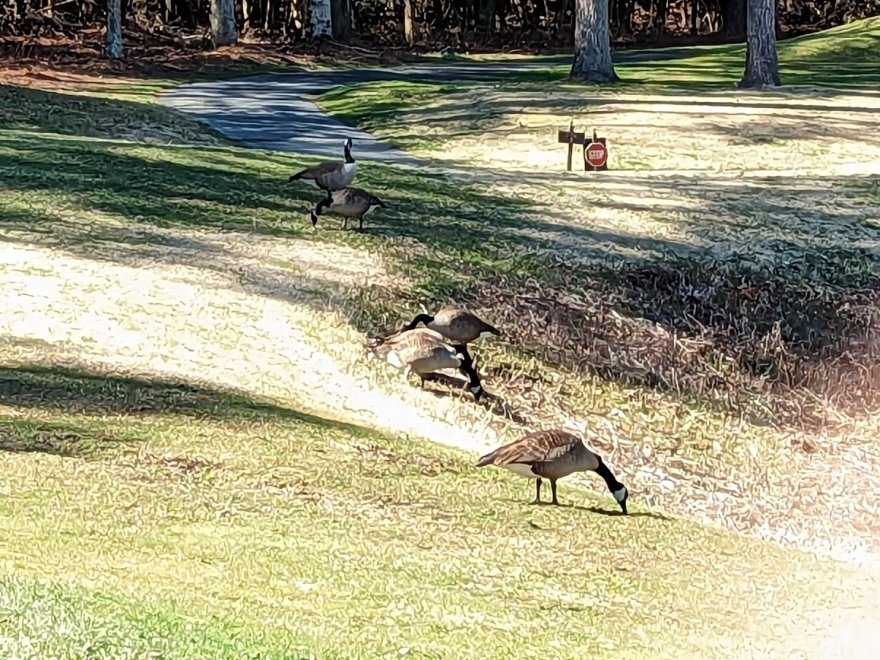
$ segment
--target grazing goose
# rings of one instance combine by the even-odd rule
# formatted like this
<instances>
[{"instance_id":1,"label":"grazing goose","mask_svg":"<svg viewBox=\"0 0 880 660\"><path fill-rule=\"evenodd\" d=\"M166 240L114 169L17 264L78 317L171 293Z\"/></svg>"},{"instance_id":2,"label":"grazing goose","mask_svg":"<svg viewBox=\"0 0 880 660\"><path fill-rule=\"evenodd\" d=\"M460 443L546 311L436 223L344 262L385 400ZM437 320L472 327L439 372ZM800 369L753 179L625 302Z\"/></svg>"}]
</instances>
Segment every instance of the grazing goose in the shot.
<instances>
[{"instance_id":1,"label":"grazing goose","mask_svg":"<svg viewBox=\"0 0 880 660\"><path fill-rule=\"evenodd\" d=\"M627 513L626 503L629 491L619 482L599 456L584 445L581 439L559 428L528 433L518 440L500 447L480 458L476 466L496 465L523 476L536 478L536 497L532 504L541 504L540 493L542 482L542 477L550 480L552 495L552 504L558 505L556 481L577 471L593 471L598 473L605 481L611 493L620 506L623 513Z\"/></svg>"},{"instance_id":2,"label":"grazing goose","mask_svg":"<svg viewBox=\"0 0 880 660\"><path fill-rule=\"evenodd\" d=\"M348 137L344 143L344 162L325 161L289 176L288 182L299 180L309 180L314 181L317 187L327 192L344 188L352 183L357 172L358 166L351 153L352 140Z\"/></svg>"},{"instance_id":3,"label":"grazing goose","mask_svg":"<svg viewBox=\"0 0 880 660\"><path fill-rule=\"evenodd\" d=\"M491 336L500 336L501 332L472 313L463 309L452 307L443 307L435 315L421 314L417 315L402 331L413 330L419 323L423 323L426 327L436 331L451 341L455 342L455 347L462 352L466 359L470 361L471 357L467 351L466 344Z\"/></svg>"},{"instance_id":4,"label":"grazing goose","mask_svg":"<svg viewBox=\"0 0 880 660\"><path fill-rule=\"evenodd\" d=\"M377 207L387 207L380 199L360 188L352 187L347 187L330 192L327 197L318 202L311 212L311 225L316 226L318 219L324 209L344 216L343 229L347 229L348 218L357 218L359 222L359 230L363 230L363 221L365 216Z\"/></svg>"},{"instance_id":5,"label":"grazing goose","mask_svg":"<svg viewBox=\"0 0 880 660\"><path fill-rule=\"evenodd\" d=\"M403 370L406 378L412 371L418 375L423 387L425 375L444 369L457 369L469 378L469 389L478 402L485 392L470 361L459 355L458 351L447 343L439 333L426 328L420 328L415 330L399 333L387 338L370 339L369 344L373 353L393 366Z\"/></svg>"}]
</instances>

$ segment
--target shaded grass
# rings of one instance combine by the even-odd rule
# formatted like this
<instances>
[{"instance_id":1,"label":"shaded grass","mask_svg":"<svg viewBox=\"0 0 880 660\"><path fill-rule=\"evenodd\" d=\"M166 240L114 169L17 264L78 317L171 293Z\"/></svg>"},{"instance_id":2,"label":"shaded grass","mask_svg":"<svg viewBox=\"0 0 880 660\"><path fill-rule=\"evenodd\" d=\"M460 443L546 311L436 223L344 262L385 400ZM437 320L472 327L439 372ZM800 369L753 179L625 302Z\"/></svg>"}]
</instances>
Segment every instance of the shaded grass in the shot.
<instances>
[{"instance_id":1,"label":"shaded grass","mask_svg":"<svg viewBox=\"0 0 880 660\"><path fill-rule=\"evenodd\" d=\"M220 398L214 391L185 383L155 383L133 377L125 378L121 377L107 378L99 374L88 375L69 368L30 366L11 368L0 368L0 397L5 405L27 408L37 408L73 416L80 414L101 417L123 414L144 416L173 414L179 416L219 419L228 414L238 418L254 414L271 414L282 417L303 415L269 403L257 403L243 396L226 392Z\"/></svg>"},{"instance_id":2,"label":"shaded grass","mask_svg":"<svg viewBox=\"0 0 880 660\"><path fill-rule=\"evenodd\" d=\"M23 651L29 639L41 655L67 655L72 648L124 658L159 652L164 657L288 657L292 654L360 658L397 654L406 648L417 657L506 657L554 649L560 658L574 658L611 648L627 657L651 652L667 657L671 642L678 653L772 648L772 644L809 646L809 636L789 641L806 621L822 630L823 608L858 603L868 586L851 586L848 569L681 520L649 514L635 500L631 517L599 515L615 508L613 501L561 487L562 507L531 507L529 482L471 466L471 457L421 442L399 440L231 395L172 384L47 368L38 375L56 391L45 407L3 407L0 416L33 417L40 423L64 423L52 401L90 399L79 415L81 423L112 435L134 432L144 438L133 453L107 454L95 459L0 452L7 496L0 500L0 549L6 559L0 584L0 637L7 653ZM21 380L20 390L37 389L33 370L6 369L5 383ZM167 401L167 410L143 416L140 401Z\"/></svg>"},{"instance_id":3,"label":"shaded grass","mask_svg":"<svg viewBox=\"0 0 880 660\"><path fill-rule=\"evenodd\" d=\"M160 107L141 102L137 91L129 90L128 96L134 100L114 98L112 93L105 98L79 93L55 93L0 84L0 126L7 130L30 131L50 131L63 135L103 138L125 138L146 142L168 143L229 144L217 134L207 131L196 122L183 115L171 115ZM142 91L145 96L152 95L158 87L148 86Z\"/></svg>"},{"instance_id":4,"label":"shaded grass","mask_svg":"<svg viewBox=\"0 0 880 660\"><path fill-rule=\"evenodd\" d=\"M813 429L835 427L838 413L875 414L880 410L880 341L877 312L880 307L880 266L876 259L847 254L816 264L807 263L762 268L751 272L719 263L669 260L665 263L610 268L602 265L585 266L572 273L569 265L560 261L553 268L555 274L539 283L528 275L495 275L470 286L457 297L475 308L492 310L492 318L545 363L591 377L666 391L743 416L753 423ZM817 266L827 269L820 298L807 270ZM874 264L868 273L847 269L849 264Z\"/></svg>"}]
</instances>

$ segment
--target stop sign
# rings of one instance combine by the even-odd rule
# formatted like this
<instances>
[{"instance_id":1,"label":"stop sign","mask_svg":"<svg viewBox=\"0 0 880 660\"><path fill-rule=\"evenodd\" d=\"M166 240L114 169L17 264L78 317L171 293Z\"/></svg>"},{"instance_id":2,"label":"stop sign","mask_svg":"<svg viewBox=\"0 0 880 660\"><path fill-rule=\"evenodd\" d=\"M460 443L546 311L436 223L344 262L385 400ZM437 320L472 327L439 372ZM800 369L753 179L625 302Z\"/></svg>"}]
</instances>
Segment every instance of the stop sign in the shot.
<instances>
[{"instance_id":1,"label":"stop sign","mask_svg":"<svg viewBox=\"0 0 880 660\"><path fill-rule=\"evenodd\" d=\"M587 164L595 168L601 168L607 163L608 154L606 146L600 142L592 142L587 145L584 151L584 158Z\"/></svg>"}]
</instances>

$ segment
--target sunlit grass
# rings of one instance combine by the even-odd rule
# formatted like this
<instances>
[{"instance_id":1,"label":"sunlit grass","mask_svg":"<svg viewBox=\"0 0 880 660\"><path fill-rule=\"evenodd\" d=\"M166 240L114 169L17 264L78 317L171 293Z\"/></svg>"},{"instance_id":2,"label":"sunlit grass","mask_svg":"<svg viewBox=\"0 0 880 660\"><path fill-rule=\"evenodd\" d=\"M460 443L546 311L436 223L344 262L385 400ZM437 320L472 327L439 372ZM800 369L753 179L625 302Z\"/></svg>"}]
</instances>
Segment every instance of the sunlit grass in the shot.
<instances>
[{"instance_id":1,"label":"sunlit grass","mask_svg":"<svg viewBox=\"0 0 880 660\"><path fill-rule=\"evenodd\" d=\"M855 598L835 591L834 580L848 579L844 568L678 519L650 514L635 502L629 517L614 516L614 501L562 487L563 508L528 506L532 485L493 470L475 470L472 457L414 440L400 441L353 427L217 392L72 372L6 369L0 381L6 407L0 408L0 467L7 476L0 506L0 551L4 559L0 585L0 649L13 654L29 648L43 657L90 649L114 657L139 657L150 651L168 657L283 657L292 652L328 657L373 658L409 649L417 657L507 657L554 648L560 657L577 658L611 648L627 656L660 653L674 643L678 653L753 647L773 641L785 645L794 632L788 607L810 620L813 607Z\"/></svg>"}]
</instances>

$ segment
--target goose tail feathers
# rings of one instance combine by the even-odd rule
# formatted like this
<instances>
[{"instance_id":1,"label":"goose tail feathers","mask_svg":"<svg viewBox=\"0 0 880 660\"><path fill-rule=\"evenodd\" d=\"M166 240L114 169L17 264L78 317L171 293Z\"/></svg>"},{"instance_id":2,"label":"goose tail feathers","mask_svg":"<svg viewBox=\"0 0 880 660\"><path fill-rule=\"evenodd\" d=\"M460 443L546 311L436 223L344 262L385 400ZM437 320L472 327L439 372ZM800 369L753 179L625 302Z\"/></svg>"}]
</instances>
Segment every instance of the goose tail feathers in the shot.
<instances>
[{"instance_id":1,"label":"goose tail feathers","mask_svg":"<svg viewBox=\"0 0 880 660\"><path fill-rule=\"evenodd\" d=\"M497 451L498 450L493 450L493 451L480 457L476 463L476 467L482 467L493 464Z\"/></svg>"},{"instance_id":2,"label":"goose tail feathers","mask_svg":"<svg viewBox=\"0 0 880 660\"><path fill-rule=\"evenodd\" d=\"M385 337L378 335L367 335L363 341L363 345L367 348L373 350L377 349L385 343L386 339Z\"/></svg>"}]
</instances>

